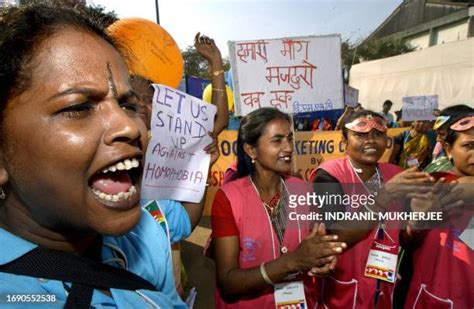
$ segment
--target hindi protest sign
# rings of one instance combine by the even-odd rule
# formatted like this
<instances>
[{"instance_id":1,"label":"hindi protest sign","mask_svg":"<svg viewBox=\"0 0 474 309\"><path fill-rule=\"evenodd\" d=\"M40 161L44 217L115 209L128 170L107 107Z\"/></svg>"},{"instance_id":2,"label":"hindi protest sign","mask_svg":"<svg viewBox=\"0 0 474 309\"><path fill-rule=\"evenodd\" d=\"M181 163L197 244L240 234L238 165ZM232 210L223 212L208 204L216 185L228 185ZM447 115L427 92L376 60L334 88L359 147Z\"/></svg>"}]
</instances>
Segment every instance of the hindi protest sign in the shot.
<instances>
[{"instance_id":1,"label":"hindi protest sign","mask_svg":"<svg viewBox=\"0 0 474 309\"><path fill-rule=\"evenodd\" d=\"M351 87L347 85L344 85L344 97L345 105L349 107L354 107L357 105L358 101L359 94L359 90L355 88Z\"/></svg>"},{"instance_id":2,"label":"hindi protest sign","mask_svg":"<svg viewBox=\"0 0 474 309\"><path fill-rule=\"evenodd\" d=\"M198 202L202 199L205 189L210 160L210 156L203 151L204 147L212 142L212 138L207 133L213 130L214 118L217 109L214 105L209 104L187 94L163 85L154 84L154 91L151 123L152 135L147 150L141 193L143 199L172 199L180 201Z\"/></svg>"},{"instance_id":3,"label":"hindi protest sign","mask_svg":"<svg viewBox=\"0 0 474 309\"><path fill-rule=\"evenodd\" d=\"M343 108L343 87L341 65L341 39L339 35L329 35L325 36L313 36L247 41L237 41L229 42L229 52L233 75L235 104L236 115L245 115L261 107L275 107L287 113L298 113L337 109Z\"/></svg>"},{"instance_id":4,"label":"hindi protest sign","mask_svg":"<svg viewBox=\"0 0 474 309\"><path fill-rule=\"evenodd\" d=\"M438 108L438 95L432 95L430 96L412 96L403 98L402 117L403 122L404 121L429 120L435 120L434 109Z\"/></svg>"}]
</instances>

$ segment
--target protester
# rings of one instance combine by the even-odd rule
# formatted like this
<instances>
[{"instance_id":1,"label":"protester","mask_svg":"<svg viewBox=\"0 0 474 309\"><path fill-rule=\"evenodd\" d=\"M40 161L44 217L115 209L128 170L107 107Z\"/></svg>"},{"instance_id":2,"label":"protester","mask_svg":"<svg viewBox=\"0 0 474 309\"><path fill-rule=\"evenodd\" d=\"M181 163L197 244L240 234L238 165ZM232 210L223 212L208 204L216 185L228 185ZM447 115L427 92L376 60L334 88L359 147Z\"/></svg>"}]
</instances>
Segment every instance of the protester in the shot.
<instances>
[{"instance_id":1,"label":"protester","mask_svg":"<svg viewBox=\"0 0 474 309\"><path fill-rule=\"evenodd\" d=\"M441 185L430 194L420 195L412 201L412 211L444 211L442 226L427 230L423 230L425 222L419 221L411 222L409 233L412 245L415 249L413 267L414 271L406 303L404 308L474 308L474 268L473 233L472 228L474 211L472 207L472 202L474 198L472 187L474 180L474 113L470 112L458 117L450 123L445 142L445 148L455 167L449 173L433 174L440 178L440 182L456 180L462 185L461 190L456 189L448 195Z\"/></svg>"},{"instance_id":2,"label":"protester","mask_svg":"<svg viewBox=\"0 0 474 309\"><path fill-rule=\"evenodd\" d=\"M214 136L218 136L228 125L229 119L228 101L225 80L225 72L220 51L212 38L202 35L198 32L195 36L195 41L194 45L199 54L207 60L209 65L209 73L211 78L212 92L211 102L218 108L214 125Z\"/></svg>"},{"instance_id":3,"label":"protester","mask_svg":"<svg viewBox=\"0 0 474 309\"><path fill-rule=\"evenodd\" d=\"M428 123L423 121L414 121L412 124L411 129L403 132L394 139L394 147L390 157L389 162L399 165L402 169L406 169L410 167L415 166L422 168L427 165L427 161L429 160L430 146L429 138L426 134Z\"/></svg>"},{"instance_id":4,"label":"protester","mask_svg":"<svg viewBox=\"0 0 474 309\"><path fill-rule=\"evenodd\" d=\"M383 116L388 123L388 127L393 127L395 122L395 118L394 118L393 114L390 113L390 110L393 104L393 102L389 100L385 100L383 104L383 107L382 112L378 113L382 116Z\"/></svg>"},{"instance_id":5,"label":"protester","mask_svg":"<svg viewBox=\"0 0 474 309\"><path fill-rule=\"evenodd\" d=\"M139 183L143 170L143 158L147 141L146 127L140 116L141 110L136 97L130 86L126 65L110 38L88 20L70 8L35 3L27 6L9 8L3 11L0 20L0 95L1 117L0 210L0 239L2 246L0 273L0 295L43 294L56 306L79 308L114 306L121 308L154 306L163 308L186 307L179 298L174 287L168 241L164 232L147 212L143 211L139 205Z\"/></svg>"},{"instance_id":6,"label":"protester","mask_svg":"<svg viewBox=\"0 0 474 309\"><path fill-rule=\"evenodd\" d=\"M323 118L315 118L313 121L311 131L327 131L332 130L332 125L330 120L326 117L321 117Z\"/></svg>"},{"instance_id":7,"label":"protester","mask_svg":"<svg viewBox=\"0 0 474 309\"><path fill-rule=\"evenodd\" d=\"M401 110L395 111L396 119L396 121L393 127L396 128L408 127L411 126L411 122L404 121L402 117L403 115L403 109L399 109Z\"/></svg>"},{"instance_id":8,"label":"protester","mask_svg":"<svg viewBox=\"0 0 474 309\"><path fill-rule=\"evenodd\" d=\"M348 116L349 117L355 110L355 108L349 106L345 106L344 112L343 113L339 118L337 121L336 125L335 130L341 130L343 127Z\"/></svg>"},{"instance_id":9,"label":"protester","mask_svg":"<svg viewBox=\"0 0 474 309\"><path fill-rule=\"evenodd\" d=\"M148 207L150 211L154 211L160 219L166 222L167 229L171 242L176 242L186 238L198 224L200 220L204 206L204 195L200 203L181 203L189 216L186 216L179 202L168 200L157 201L157 205L153 205ZM205 152L211 154L210 167L217 161L219 154L217 147L217 136L226 126L227 117L223 117L228 114L227 110L226 95L219 94L215 96L213 93L212 101L218 108L217 116L215 121L213 134L209 134L213 137L213 142L204 148ZM131 84L134 91L138 94L139 102L145 109L144 117L149 131L151 127L151 115L152 107L153 89L151 85L153 82L138 74L140 72L132 72ZM198 32L195 37L195 46L199 53L209 60L210 69L222 67L222 60L218 49L213 40L201 35ZM212 74L215 85L215 90L220 88L224 82L224 77L223 72L218 74ZM142 203L145 207L150 201L143 201ZM140 61L139 57L135 56L136 61ZM122 41L122 45L126 46L126 42ZM163 215L159 216L156 211Z\"/></svg>"},{"instance_id":10,"label":"protester","mask_svg":"<svg viewBox=\"0 0 474 309\"><path fill-rule=\"evenodd\" d=\"M304 281L304 286L307 305L313 309L316 296L313 280L306 275L307 271L321 275L333 270L337 255L345 248L345 244L340 242L332 235L323 236L325 232L323 224L311 231L310 226L299 220L292 221L288 220L289 206L289 196L299 189L305 191L306 187L304 182L296 178L287 176L291 169L293 146L290 116L272 108L260 108L244 117L238 135L238 171L240 178L222 186L215 196L212 208L212 226L218 290L216 294L216 308L275 308L274 294L279 292L273 286L284 281ZM305 213L302 205L294 210L299 213ZM299 288L303 289L303 283L297 283Z\"/></svg>"},{"instance_id":11,"label":"protester","mask_svg":"<svg viewBox=\"0 0 474 309\"><path fill-rule=\"evenodd\" d=\"M428 173L439 172L446 172L452 170L453 166L450 160L447 156L444 149L444 143L449 127L457 117L473 111L471 108L465 105L453 105L442 110L436 119L433 128L436 132L437 136L437 143L432 154L432 162L423 170ZM394 296L397 308L404 303L410 286L410 281L413 275L413 246L409 245L403 249L403 258L400 263L399 272L402 280L397 286Z\"/></svg>"},{"instance_id":12,"label":"protester","mask_svg":"<svg viewBox=\"0 0 474 309\"><path fill-rule=\"evenodd\" d=\"M464 115L474 111L471 107L462 104L448 107L442 110L439 114L434 124L433 129L437 132L436 141L437 141L432 153L432 160L430 164L424 170L429 173L438 171L442 172L451 170L453 167L444 149L444 141L448 131L449 126L451 125L453 120L462 115Z\"/></svg>"},{"instance_id":13,"label":"protester","mask_svg":"<svg viewBox=\"0 0 474 309\"><path fill-rule=\"evenodd\" d=\"M370 212L403 211L402 201L406 194L414 189L406 184L420 184L431 180L428 174L419 172L414 168L401 172L400 168L392 164L378 162L386 149L387 141L387 123L379 114L368 110L359 112L355 112L348 116L342 132L344 142L346 146L346 157L325 162L318 167L311 176L316 194L321 195L343 196L345 194L352 195L375 195L375 203L369 207L366 203L363 207L330 203L326 203L322 210L328 212ZM379 221L347 220L345 221L332 221L327 223L330 232L339 235L340 239L348 243L349 247L338 259L335 273L325 278L323 282L321 300L328 308L391 308L394 283L367 277L363 274L369 253L375 241L386 241L387 246L398 246L399 226L392 222L390 227ZM395 281L393 269L391 280ZM423 186L417 190L425 190Z\"/></svg>"},{"instance_id":14,"label":"protester","mask_svg":"<svg viewBox=\"0 0 474 309\"><path fill-rule=\"evenodd\" d=\"M189 235L199 223L202 213L204 205L204 196L200 203L182 203L184 210L179 202L168 200L164 200L158 201L158 205L154 205L150 211L158 211L165 216L161 219L167 222L168 229L167 229L171 242L176 242L188 237ZM131 76L131 85L133 89L137 94L138 102L145 112L142 115L148 130L150 136L151 134L151 116L153 92L151 85L153 82L138 75ZM204 148L205 152L211 155L209 170L217 160L219 156L217 146L217 139L213 137L213 142ZM150 202L147 200L142 201L143 207ZM172 221L167 218L174 218Z\"/></svg>"},{"instance_id":15,"label":"protester","mask_svg":"<svg viewBox=\"0 0 474 309\"><path fill-rule=\"evenodd\" d=\"M177 289L182 296L184 293L184 286L181 273L185 270L182 266L180 255L179 241L183 240L189 236L199 223L204 209L205 199L207 187L200 202L196 203L186 202L181 202L167 199L159 200L141 200L141 205L150 212L160 225L164 228L172 245L174 275ZM139 74L139 72L132 72L131 84L133 89L137 94L139 99L139 103L145 108L144 118L151 137L151 122L153 90L153 81L147 79ZM219 157L219 152L217 148L217 140L216 136L225 128L227 119L222 115L227 115L227 97L221 94L212 96L213 103L217 106L218 110L213 134L209 134L213 137L213 142L204 148L205 152L211 155L209 170ZM205 55L206 59L210 59L210 67L216 67L219 62L222 68L222 61L219 51L215 45L214 41L197 33L195 39L195 45L199 53ZM223 74L213 75L213 81L216 87L220 87L224 80ZM141 60L136 54L136 62ZM126 42L122 41L122 47L125 47Z\"/></svg>"}]
</instances>

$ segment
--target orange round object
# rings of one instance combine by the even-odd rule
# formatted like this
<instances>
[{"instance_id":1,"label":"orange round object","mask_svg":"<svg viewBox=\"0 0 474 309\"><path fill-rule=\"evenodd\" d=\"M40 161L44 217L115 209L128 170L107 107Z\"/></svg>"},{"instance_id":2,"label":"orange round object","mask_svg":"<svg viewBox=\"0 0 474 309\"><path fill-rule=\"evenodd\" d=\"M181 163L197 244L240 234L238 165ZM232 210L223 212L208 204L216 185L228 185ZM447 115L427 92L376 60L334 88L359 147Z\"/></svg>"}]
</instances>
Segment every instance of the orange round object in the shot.
<instances>
[{"instance_id":1,"label":"orange round object","mask_svg":"<svg viewBox=\"0 0 474 309\"><path fill-rule=\"evenodd\" d=\"M169 33L159 25L149 20L138 18L125 18L117 21L108 27L108 33L114 40L118 42L123 50L130 73L134 75L140 75L154 82L176 88L179 86L183 74L184 64L181 53L176 43Z\"/></svg>"}]
</instances>

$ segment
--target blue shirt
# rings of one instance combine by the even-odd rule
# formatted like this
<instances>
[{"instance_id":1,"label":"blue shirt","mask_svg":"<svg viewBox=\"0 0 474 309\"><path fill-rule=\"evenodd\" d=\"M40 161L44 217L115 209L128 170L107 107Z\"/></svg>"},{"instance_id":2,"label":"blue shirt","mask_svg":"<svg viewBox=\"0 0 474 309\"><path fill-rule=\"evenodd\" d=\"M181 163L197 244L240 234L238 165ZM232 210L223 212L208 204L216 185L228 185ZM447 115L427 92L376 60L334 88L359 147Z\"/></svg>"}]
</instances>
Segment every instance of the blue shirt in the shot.
<instances>
[{"instance_id":1,"label":"blue shirt","mask_svg":"<svg viewBox=\"0 0 474 309\"><path fill-rule=\"evenodd\" d=\"M173 200L141 200L140 203L142 207L147 208L148 211L150 211L147 206L151 203L155 202L163 216L163 222L160 222L160 218L154 218L159 223L165 223L162 226L167 234L169 238L171 243L178 242L188 237L191 233L191 224L189 216L184 208L181 203Z\"/></svg>"},{"instance_id":2,"label":"blue shirt","mask_svg":"<svg viewBox=\"0 0 474 309\"><path fill-rule=\"evenodd\" d=\"M393 127L394 122L395 124L395 119L393 115L390 112L386 114L385 115L383 111L381 112L378 113L378 114L384 117L387 121L389 125L389 127Z\"/></svg>"},{"instance_id":3,"label":"blue shirt","mask_svg":"<svg viewBox=\"0 0 474 309\"><path fill-rule=\"evenodd\" d=\"M116 267L123 268L138 275L152 283L159 292L145 290L129 291L117 289L110 289L112 297L106 295L94 289L91 305L96 308L187 308L178 295L176 291L169 248L169 244L166 234L163 229L159 227L148 212L143 211L139 224L131 232L119 237L104 237L104 243L102 251L103 262ZM63 282L55 280L48 280L0 272L0 307L5 308L63 308L67 297ZM3 265L16 259L35 248L35 244L18 237L0 228L0 241L1 247L0 264ZM7 295L19 295L32 294L46 294L57 299L52 303L27 303L23 302L7 303Z\"/></svg>"}]
</instances>

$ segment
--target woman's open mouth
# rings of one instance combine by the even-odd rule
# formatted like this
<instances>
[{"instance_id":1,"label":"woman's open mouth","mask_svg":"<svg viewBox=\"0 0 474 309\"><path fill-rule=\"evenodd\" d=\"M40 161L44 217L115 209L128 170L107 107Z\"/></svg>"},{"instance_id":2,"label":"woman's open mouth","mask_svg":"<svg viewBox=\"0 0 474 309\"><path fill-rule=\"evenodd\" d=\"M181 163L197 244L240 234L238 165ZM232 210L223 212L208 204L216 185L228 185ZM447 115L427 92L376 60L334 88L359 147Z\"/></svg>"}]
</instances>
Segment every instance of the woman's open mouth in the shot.
<instances>
[{"instance_id":1,"label":"woman's open mouth","mask_svg":"<svg viewBox=\"0 0 474 309\"><path fill-rule=\"evenodd\" d=\"M128 209L133 207L137 204L139 196L138 180L141 175L140 162L137 158L128 158L110 165L98 172L89 179L89 185L96 199L102 204L109 207L120 209Z\"/></svg>"},{"instance_id":2,"label":"woman's open mouth","mask_svg":"<svg viewBox=\"0 0 474 309\"><path fill-rule=\"evenodd\" d=\"M378 149L373 147L368 147L363 149L363 153L371 155L372 154L376 154L378 153Z\"/></svg>"}]
</instances>

